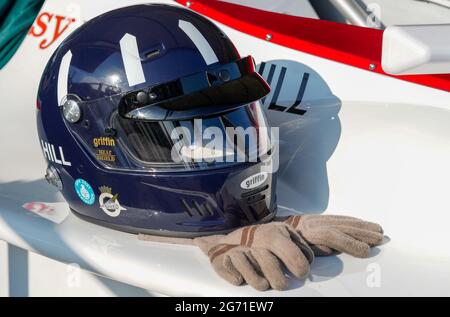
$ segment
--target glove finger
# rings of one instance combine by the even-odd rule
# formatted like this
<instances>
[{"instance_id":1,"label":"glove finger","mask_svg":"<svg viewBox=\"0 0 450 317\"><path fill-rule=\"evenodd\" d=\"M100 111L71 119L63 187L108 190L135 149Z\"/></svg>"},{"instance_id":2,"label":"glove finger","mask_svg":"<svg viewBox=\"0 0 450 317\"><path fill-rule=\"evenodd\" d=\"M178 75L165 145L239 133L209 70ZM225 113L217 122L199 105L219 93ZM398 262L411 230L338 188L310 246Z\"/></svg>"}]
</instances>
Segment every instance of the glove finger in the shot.
<instances>
[{"instance_id":1,"label":"glove finger","mask_svg":"<svg viewBox=\"0 0 450 317\"><path fill-rule=\"evenodd\" d=\"M377 246L382 244L384 236L380 233L353 227L345 226L332 226L333 229L340 231L350 236L371 246Z\"/></svg>"},{"instance_id":2,"label":"glove finger","mask_svg":"<svg viewBox=\"0 0 450 317\"><path fill-rule=\"evenodd\" d=\"M370 249L369 245L363 242L359 241L344 233L333 229L329 228L324 230L316 230L308 239L312 243L318 245L323 245L341 252L346 253L359 258L367 258L370 254Z\"/></svg>"},{"instance_id":3,"label":"glove finger","mask_svg":"<svg viewBox=\"0 0 450 317\"><path fill-rule=\"evenodd\" d=\"M234 266L242 275L245 281L251 286L257 290L262 291L267 290L270 285L268 281L263 277L258 274L244 253L240 251L233 251L230 255L231 260Z\"/></svg>"},{"instance_id":4,"label":"glove finger","mask_svg":"<svg viewBox=\"0 0 450 317\"><path fill-rule=\"evenodd\" d=\"M313 262L314 258L314 253L310 246L308 244L301 236L293 227L289 226L287 230L289 231L290 236L292 240L300 249L307 259L310 264Z\"/></svg>"},{"instance_id":5,"label":"glove finger","mask_svg":"<svg viewBox=\"0 0 450 317\"><path fill-rule=\"evenodd\" d=\"M292 274L298 278L305 277L309 272L310 265L308 260L301 250L297 246L290 238L280 237L273 241L270 251L276 255Z\"/></svg>"},{"instance_id":6,"label":"glove finger","mask_svg":"<svg viewBox=\"0 0 450 317\"><path fill-rule=\"evenodd\" d=\"M273 255L270 251L260 248L252 249L251 252L256 261L258 261L260 267L264 275L270 284L271 288L277 290L285 290L288 286L288 280L283 271L282 265L275 255Z\"/></svg>"},{"instance_id":7,"label":"glove finger","mask_svg":"<svg viewBox=\"0 0 450 317\"><path fill-rule=\"evenodd\" d=\"M262 276L264 276L264 274L263 274L260 266L258 262L253 255L250 248L248 248L245 252L245 254L251 264L255 269L258 274Z\"/></svg>"},{"instance_id":8,"label":"glove finger","mask_svg":"<svg viewBox=\"0 0 450 317\"><path fill-rule=\"evenodd\" d=\"M240 273L234 266L229 256L225 254L224 256L220 256L215 259L211 263L216 273L225 280L232 284L237 286L241 285L244 281L243 277Z\"/></svg>"},{"instance_id":9,"label":"glove finger","mask_svg":"<svg viewBox=\"0 0 450 317\"><path fill-rule=\"evenodd\" d=\"M355 227L361 229L368 230L374 232L383 233L383 229L380 225L375 223L362 220L354 217L334 215L322 215L318 216L311 216L315 218L308 219L308 221L317 225L328 226L340 225L347 226Z\"/></svg>"},{"instance_id":10,"label":"glove finger","mask_svg":"<svg viewBox=\"0 0 450 317\"><path fill-rule=\"evenodd\" d=\"M322 245L310 245L310 246L313 251L315 256L319 257L323 257L332 255L336 252L334 250L326 246Z\"/></svg>"}]
</instances>

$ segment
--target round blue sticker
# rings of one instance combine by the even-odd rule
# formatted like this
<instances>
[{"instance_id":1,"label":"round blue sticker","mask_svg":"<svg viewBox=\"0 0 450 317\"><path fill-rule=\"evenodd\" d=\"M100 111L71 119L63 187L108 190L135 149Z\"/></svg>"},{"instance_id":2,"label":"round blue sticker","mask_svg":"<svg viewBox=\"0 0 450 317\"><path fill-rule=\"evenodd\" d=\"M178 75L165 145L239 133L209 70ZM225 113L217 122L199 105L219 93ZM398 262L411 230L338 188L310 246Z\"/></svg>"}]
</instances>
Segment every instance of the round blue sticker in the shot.
<instances>
[{"instance_id":1,"label":"round blue sticker","mask_svg":"<svg viewBox=\"0 0 450 317\"><path fill-rule=\"evenodd\" d=\"M74 184L75 190L78 196L84 203L89 205L93 205L95 201L95 195L93 190L89 183L82 179L77 179Z\"/></svg>"}]
</instances>

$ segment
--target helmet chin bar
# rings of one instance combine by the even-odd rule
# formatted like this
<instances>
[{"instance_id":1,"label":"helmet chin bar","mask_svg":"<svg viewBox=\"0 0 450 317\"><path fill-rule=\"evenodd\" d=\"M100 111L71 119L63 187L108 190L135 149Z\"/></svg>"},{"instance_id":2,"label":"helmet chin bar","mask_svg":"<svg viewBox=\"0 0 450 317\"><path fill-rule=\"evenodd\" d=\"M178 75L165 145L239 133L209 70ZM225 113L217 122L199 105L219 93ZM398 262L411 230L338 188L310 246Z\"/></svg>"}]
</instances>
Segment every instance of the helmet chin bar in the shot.
<instances>
[{"instance_id":1,"label":"helmet chin bar","mask_svg":"<svg viewBox=\"0 0 450 317\"><path fill-rule=\"evenodd\" d=\"M249 56L235 62L217 66L206 71L187 76L170 82L140 90L133 91L123 96L119 104L119 115L125 118L143 121L177 120L222 113L261 99L270 92L270 87L255 70L253 57Z\"/></svg>"}]
</instances>

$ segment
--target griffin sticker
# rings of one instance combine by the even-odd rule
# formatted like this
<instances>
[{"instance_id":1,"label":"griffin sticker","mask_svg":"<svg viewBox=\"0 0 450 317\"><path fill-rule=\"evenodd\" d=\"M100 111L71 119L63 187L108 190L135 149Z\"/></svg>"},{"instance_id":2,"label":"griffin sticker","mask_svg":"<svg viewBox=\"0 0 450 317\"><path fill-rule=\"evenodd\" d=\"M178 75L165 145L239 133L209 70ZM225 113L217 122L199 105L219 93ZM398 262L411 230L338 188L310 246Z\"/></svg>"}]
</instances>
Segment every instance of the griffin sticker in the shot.
<instances>
[{"instance_id":1,"label":"griffin sticker","mask_svg":"<svg viewBox=\"0 0 450 317\"><path fill-rule=\"evenodd\" d=\"M94 138L92 141L95 148L97 148L101 146L110 147L115 147L116 145L115 139L110 137L97 137L99 138Z\"/></svg>"},{"instance_id":2,"label":"griffin sticker","mask_svg":"<svg viewBox=\"0 0 450 317\"><path fill-rule=\"evenodd\" d=\"M109 216L114 217L118 217L122 211L123 211L127 210L121 206L119 201L118 198L118 194L112 194L112 188L105 186L101 186L99 189L101 193L99 197L99 204L101 209Z\"/></svg>"}]
</instances>

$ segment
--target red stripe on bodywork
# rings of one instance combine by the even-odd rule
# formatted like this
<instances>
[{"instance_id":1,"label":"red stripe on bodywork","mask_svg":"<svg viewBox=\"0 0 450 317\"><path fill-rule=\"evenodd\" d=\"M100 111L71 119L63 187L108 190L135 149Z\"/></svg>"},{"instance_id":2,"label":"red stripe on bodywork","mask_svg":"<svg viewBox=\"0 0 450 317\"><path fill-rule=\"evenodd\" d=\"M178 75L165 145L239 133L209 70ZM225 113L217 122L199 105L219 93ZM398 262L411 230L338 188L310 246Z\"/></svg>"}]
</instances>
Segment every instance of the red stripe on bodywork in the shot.
<instances>
[{"instance_id":1,"label":"red stripe on bodywork","mask_svg":"<svg viewBox=\"0 0 450 317\"><path fill-rule=\"evenodd\" d=\"M450 74L426 75L406 75L396 76L385 73L382 69L381 64L383 30L367 28L314 19L275 13L215 0L195 0L191 1L181 0L175 0L179 3L185 5L190 2L189 8L212 19L242 32L265 40L268 33L272 35L271 42L310 54L395 78L443 90L450 91ZM371 63L376 66L374 70L370 70Z\"/></svg>"}]
</instances>

